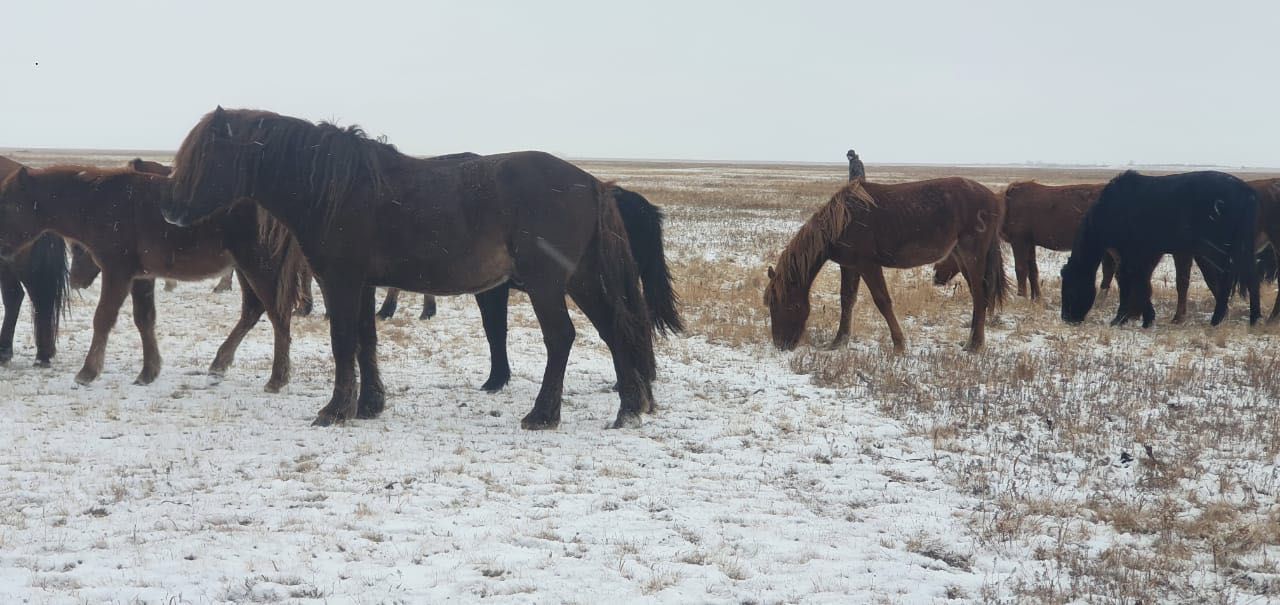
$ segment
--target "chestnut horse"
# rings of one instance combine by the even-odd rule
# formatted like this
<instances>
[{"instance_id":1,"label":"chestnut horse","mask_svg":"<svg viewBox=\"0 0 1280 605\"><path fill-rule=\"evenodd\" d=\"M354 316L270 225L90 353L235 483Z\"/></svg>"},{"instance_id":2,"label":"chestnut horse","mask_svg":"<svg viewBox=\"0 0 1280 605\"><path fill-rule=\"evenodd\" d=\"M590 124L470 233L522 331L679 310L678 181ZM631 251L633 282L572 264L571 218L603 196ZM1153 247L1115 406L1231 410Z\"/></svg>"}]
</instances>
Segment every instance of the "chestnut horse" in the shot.
<instances>
[{"instance_id":1,"label":"chestnut horse","mask_svg":"<svg viewBox=\"0 0 1280 605\"><path fill-rule=\"evenodd\" d=\"M1086 214L1073 243L1071 255L1062 271L1061 319L1072 324L1081 323L1093 305L1096 294L1094 284L1097 268L1110 248L1117 251L1121 260L1116 274L1121 296L1112 325L1120 325L1140 315L1144 329L1154 322L1154 309L1151 303L1151 274L1164 254L1193 255L1202 268L1210 267L1206 274L1217 303L1210 323L1216 326L1225 318L1230 294L1237 282L1248 290L1251 325L1260 317L1255 257L1258 215L1257 193L1240 179L1222 172L1204 171L1162 176L1146 176L1129 170L1109 181Z\"/></svg>"},{"instance_id":2,"label":"chestnut horse","mask_svg":"<svg viewBox=\"0 0 1280 605\"><path fill-rule=\"evenodd\" d=\"M1258 203L1258 228L1259 234L1255 245L1262 247L1269 245L1270 249L1261 251L1259 255L1270 255L1271 267L1277 265L1277 257L1280 253L1280 178L1267 179L1248 181L1248 185L1256 192ZM1277 280L1277 297L1267 322L1272 324L1280 318L1280 280Z\"/></svg>"},{"instance_id":3,"label":"chestnut horse","mask_svg":"<svg viewBox=\"0 0 1280 605\"><path fill-rule=\"evenodd\" d=\"M56 352L56 340L60 316L66 305L67 283L67 264L64 240L56 235L48 234L38 239L32 246L17 253L11 260L0 260L0 294L4 307L3 325L0 329L0 364L6 364L12 359L14 338L24 296L30 296L33 307L32 315L36 345L36 367L49 367ZM0 156L0 181L20 169L22 164Z\"/></svg>"},{"instance_id":4,"label":"chestnut horse","mask_svg":"<svg viewBox=\"0 0 1280 605\"><path fill-rule=\"evenodd\" d=\"M172 185L168 178L126 169L107 170L77 167L57 167L34 171L22 168L0 184L0 256L7 256L49 231L78 242L90 251L103 274L101 293L94 318L94 336L83 366L75 381L87 385L101 373L107 340L125 298L132 294L135 324L141 335L144 365L135 382L146 385L156 378L162 366L155 334L154 279L160 276L188 280L214 276L234 263L240 270L243 301L240 320L220 348L209 370L220 376L231 363L239 343L265 311L275 327L275 360L266 391L278 391L289 381L289 318L296 294L297 254L290 255L288 233L249 203L238 204L199 226L186 229L165 223L158 206L170 196Z\"/></svg>"},{"instance_id":5,"label":"chestnut horse","mask_svg":"<svg viewBox=\"0 0 1280 605\"><path fill-rule=\"evenodd\" d=\"M314 421L317 426L380 415L386 399L376 357L375 285L443 295L483 292L510 282L527 292L541 327L549 358L533 409L520 422L524 429L549 429L559 425L564 373L575 333L564 298L571 296L610 348L619 383L620 408L613 427L635 425L643 412L651 411L655 365L649 319L622 221L605 185L574 165L542 152L516 152L448 162L412 158L352 127L346 129L258 110L224 110L220 107L203 117L179 147L175 168L175 196L164 210L167 220L185 226L215 213L235 199L250 198L286 225L298 240L321 285L329 313L335 375L333 396Z\"/></svg>"},{"instance_id":6,"label":"chestnut horse","mask_svg":"<svg viewBox=\"0 0 1280 605\"><path fill-rule=\"evenodd\" d=\"M841 266L841 307L840 324L832 347L847 341L851 313L861 279L866 282L876 306L888 324L895 351L905 350L905 339L895 317L882 268L907 268L933 263L948 256L955 257L972 295L973 309L970 337L965 350L976 351L984 345L987 309L1003 304L1007 284L996 226L1003 220L1003 205L999 197L979 183L964 178L945 178L892 185L853 181L839 191L805 223L782 252L776 272L771 266L763 301L770 309L773 344L783 350L793 349L801 339L809 313L809 290L823 264L830 259Z\"/></svg>"}]
</instances>

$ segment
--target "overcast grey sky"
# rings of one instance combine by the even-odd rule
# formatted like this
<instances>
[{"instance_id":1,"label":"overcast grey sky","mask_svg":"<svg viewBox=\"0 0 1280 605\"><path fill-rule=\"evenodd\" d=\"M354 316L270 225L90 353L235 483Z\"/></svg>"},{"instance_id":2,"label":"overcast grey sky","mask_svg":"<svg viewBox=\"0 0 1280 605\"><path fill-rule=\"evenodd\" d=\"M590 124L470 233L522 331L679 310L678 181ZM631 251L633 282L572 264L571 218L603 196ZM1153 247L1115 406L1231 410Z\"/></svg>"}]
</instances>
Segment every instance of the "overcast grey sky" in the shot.
<instances>
[{"instance_id":1,"label":"overcast grey sky","mask_svg":"<svg viewBox=\"0 0 1280 605\"><path fill-rule=\"evenodd\" d=\"M669 158L840 162L851 145L869 162L968 163L1039 161L1074 163L1181 163L1280 167L1280 2L804 2L589 1L485 2L266 1L162 2L40 0L4 3L0 53L0 146L174 149L196 119L216 105L263 108L301 117L359 124L414 154L537 148L572 157Z\"/></svg>"}]
</instances>

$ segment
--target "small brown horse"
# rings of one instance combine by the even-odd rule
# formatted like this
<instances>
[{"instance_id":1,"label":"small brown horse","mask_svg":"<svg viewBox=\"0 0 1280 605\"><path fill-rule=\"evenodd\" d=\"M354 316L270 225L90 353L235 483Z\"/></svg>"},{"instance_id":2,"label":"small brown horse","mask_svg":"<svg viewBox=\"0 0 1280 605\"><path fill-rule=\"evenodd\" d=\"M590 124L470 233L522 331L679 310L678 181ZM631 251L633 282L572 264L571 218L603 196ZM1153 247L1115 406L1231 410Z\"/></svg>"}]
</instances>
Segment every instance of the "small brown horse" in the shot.
<instances>
[{"instance_id":1,"label":"small brown horse","mask_svg":"<svg viewBox=\"0 0 1280 605\"><path fill-rule=\"evenodd\" d=\"M175 166L175 195L164 216L177 225L191 224L225 208L232 199L251 198L283 223L297 238L321 285L328 310L335 367L334 396L315 418L317 426L380 415L386 403L376 355L375 285L444 295L483 292L510 281L528 294L544 336L549 357L539 395L520 425L528 430L558 427L566 366L575 333L564 299L568 293L595 326L612 353L621 403L614 427L630 426L651 408L655 365L649 319L621 217L604 184L570 163L541 152L509 153L453 162L414 159L354 128L344 128L257 110L223 110L220 106L198 122L179 149ZM359 367L359 393L356 387L356 363Z\"/></svg>"},{"instance_id":2,"label":"small brown horse","mask_svg":"<svg viewBox=\"0 0 1280 605\"><path fill-rule=\"evenodd\" d=\"M76 241L89 250L102 270L102 288L94 319L94 336L83 367L75 378L78 383L90 384L102 371L107 338L125 298L132 294L135 323L142 337L143 367L135 383L148 384L157 377L162 364L155 335L154 278L201 279L217 274L233 263L240 268L243 302L240 320L220 348L209 372L222 375L231 363L239 343L265 311L275 327L275 359L267 391L278 391L289 379L289 317L296 293L297 254L291 255L287 232L250 204L238 204L199 226L184 228L165 223L158 206L170 196L172 185L168 178L126 169L107 170L77 167L56 167L37 171L20 170L0 184L0 256L7 256L49 230Z\"/></svg>"},{"instance_id":3,"label":"small brown horse","mask_svg":"<svg viewBox=\"0 0 1280 605\"><path fill-rule=\"evenodd\" d=\"M29 247L17 253L12 259L0 262L0 295L4 308L3 325L0 329L0 364L7 364L12 358L14 337L24 297L29 296L32 304L37 367L50 367L52 358L56 352L56 341L60 317L66 305L67 281L66 245L63 239L53 234L46 234ZM22 164L0 156L0 181L22 168Z\"/></svg>"},{"instance_id":4,"label":"small brown horse","mask_svg":"<svg viewBox=\"0 0 1280 605\"><path fill-rule=\"evenodd\" d=\"M895 351L905 350L905 339L895 317L882 268L908 268L931 263L948 256L955 257L972 294L973 308L971 331L966 350L979 350L985 342L985 324L988 308L1002 305L1007 285L996 227L1004 217L1001 199L981 184L962 178L945 178L892 185L853 181L840 190L804 224L780 255L776 272L772 266L763 300L770 310L773 342L781 350L792 350L800 341L810 311L809 290L823 264L830 259L841 266L841 311L839 328L832 347L847 341L852 309L861 279L866 282L876 306L888 324Z\"/></svg>"}]
</instances>

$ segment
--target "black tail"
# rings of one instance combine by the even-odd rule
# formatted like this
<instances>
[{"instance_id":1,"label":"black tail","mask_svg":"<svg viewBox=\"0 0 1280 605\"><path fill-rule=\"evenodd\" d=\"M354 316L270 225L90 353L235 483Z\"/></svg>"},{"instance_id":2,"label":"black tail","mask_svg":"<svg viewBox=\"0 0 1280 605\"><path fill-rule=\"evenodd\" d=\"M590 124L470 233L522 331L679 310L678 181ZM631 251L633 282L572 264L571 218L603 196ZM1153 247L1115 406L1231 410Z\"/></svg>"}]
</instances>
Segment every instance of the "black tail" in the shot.
<instances>
[{"instance_id":1,"label":"black tail","mask_svg":"<svg viewBox=\"0 0 1280 605\"><path fill-rule=\"evenodd\" d=\"M32 302L37 346L37 362L46 364L55 353L58 327L69 300L68 269L65 241L59 236L48 233L39 237L29 250L28 263L22 273L22 281Z\"/></svg>"},{"instance_id":2,"label":"black tail","mask_svg":"<svg viewBox=\"0 0 1280 605\"><path fill-rule=\"evenodd\" d=\"M613 191L601 188L599 192L601 204L598 229L596 234L602 283L606 291L614 297L614 332L619 341L618 346L629 347L630 356L641 379L647 384L656 378L656 368L651 331L655 323L649 316L646 304L641 304L642 294L638 267L634 260L634 253L620 245L621 233L627 230L617 204L609 204L608 198L615 198Z\"/></svg>"},{"instance_id":3,"label":"black tail","mask_svg":"<svg viewBox=\"0 0 1280 605\"><path fill-rule=\"evenodd\" d=\"M1271 283L1276 282L1278 269L1277 262L1277 251L1274 246L1268 245L1265 249L1257 253L1255 261L1257 275L1260 281L1265 281ZM1248 292L1247 285L1242 282L1237 282L1236 286L1240 297L1245 298L1248 296Z\"/></svg>"},{"instance_id":4,"label":"black tail","mask_svg":"<svg viewBox=\"0 0 1280 605\"><path fill-rule=\"evenodd\" d=\"M663 212L640 194L615 186L610 189L616 203L628 236L631 253L637 264L643 286L644 297L654 329L664 335L669 332L682 334L684 327L678 309L679 299L672 285L672 279L665 259L663 239Z\"/></svg>"}]
</instances>

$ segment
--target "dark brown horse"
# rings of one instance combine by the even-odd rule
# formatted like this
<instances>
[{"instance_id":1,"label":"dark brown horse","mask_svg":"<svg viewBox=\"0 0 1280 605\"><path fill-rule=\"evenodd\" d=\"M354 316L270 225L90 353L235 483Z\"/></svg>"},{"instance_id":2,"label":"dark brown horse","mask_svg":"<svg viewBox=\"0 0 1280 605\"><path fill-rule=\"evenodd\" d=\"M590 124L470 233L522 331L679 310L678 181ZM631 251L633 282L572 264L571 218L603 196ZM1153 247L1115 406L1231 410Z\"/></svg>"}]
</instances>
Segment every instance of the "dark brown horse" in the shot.
<instances>
[{"instance_id":1,"label":"dark brown horse","mask_svg":"<svg viewBox=\"0 0 1280 605\"><path fill-rule=\"evenodd\" d=\"M1257 180L1246 182L1257 193L1258 209L1258 219L1257 223L1259 234L1257 242L1260 248L1269 244L1271 249L1260 252L1260 254L1271 254L1273 261L1280 253L1280 178ZM1280 280L1277 280L1277 297L1267 322L1272 324L1280 318Z\"/></svg>"},{"instance_id":2,"label":"dark brown horse","mask_svg":"<svg viewBox=\"0 0 1280 605\"><path fill-rule=\"evenodd\" d=\"M9 260L0 260L0 294L4 307L3 325L0 329L0 364L6 364L12 359L14 338L23 298L29 295L33 306L33 320L36 345L36 367L49 367L56 352L56 340L60 316L65 307L67 290L67 268L65 242L55 234L47 234ZM0 181L19 170L23 165L0 156Z\"/></svg>"},{"instance_id":3,"label":"dark brown horse","mask_svg":"<svg viewBox=\"0 0 1280 605\"><path fill-rule=\"evenodd\" d=\"M885 186L856 180L840 190L804 224L781 254L776 272L771 266L764 300L770 311L773 342L779 349L792 350L799 342L809 315L809 290L823 264L830 259L841 266L841 320L833 346L841 345L848 337L850 320L860 281L865 281L877 307L888 324L895 351L903 351L906 343L895 316L882 268L907 268L933 263L948 256L955 257L972 294L973 310L970 337L965 349L978 350L984 345L987 309L1003 303L1007 285L996 227L1004 217L1002 200L980 183L960 178L947 178Z\"/></svg>"},{"instance_id":4,"label":"dark brown horse","mask_svg":"<svg viewBox=\"0 0 1280 605\"><path fill-rule=\"evenodd\" d=\"M135 382L149 384L160 372L161 360L155 336L154 278L203 279L219 273L234 263L240 270L243 299L241 318L216 355L209 372L220 375L227 369L242 338L266 311L275 329L275 362L266 390L275 392L289 381L289 317L296 294L296 260L289 259L288 233L249 203L237 204L197 227L176 227L165 222L158 207L170 194L173 186L167 178L126 169L106 170L76 167L58 167L35 171L21 169L0 184L0 256L6 256L49 231L79 242L92 253L97 265L102 267L102 287L94 319L94 336L84 364L75 379L83 385L94 381L102 370L107 339L125 298L132 294L135 321L143 343L143 367Z\"/></svg>"},{"instance_id":5,"label":"dark brown horse","mask_svg":"<svg viewBox=\"0 0 1280 605\"><path fill-rule=\"evenodd\" d=\"M399 153L393 146L370 139L356 127L344 129L263 111L217 109L198 122L179 149L175 167L175 197L164 213L175 224L189 224L214 214L234 199L250 197L286 225L297 238L322 287L328 311L336 374L333 397L315 418L318 425L379 416L386 402L377 362L374 287L379 285L443 295L483 292L510 281L527 292L542 329L549 359L533 410L521 420L525 429L558 427L565 369L575 332L566 307L565 294L571 296L609 346L620 385L620 408L614 426L634 425L652 406L651 384L655 371L650 323L623 223L605 185L577 167L543 152L517 152L452 162L416 159ZM356 363L360 382L356 390Z\"/></svg>"}]
</instances>

